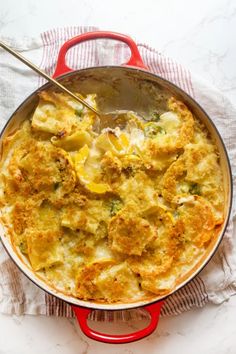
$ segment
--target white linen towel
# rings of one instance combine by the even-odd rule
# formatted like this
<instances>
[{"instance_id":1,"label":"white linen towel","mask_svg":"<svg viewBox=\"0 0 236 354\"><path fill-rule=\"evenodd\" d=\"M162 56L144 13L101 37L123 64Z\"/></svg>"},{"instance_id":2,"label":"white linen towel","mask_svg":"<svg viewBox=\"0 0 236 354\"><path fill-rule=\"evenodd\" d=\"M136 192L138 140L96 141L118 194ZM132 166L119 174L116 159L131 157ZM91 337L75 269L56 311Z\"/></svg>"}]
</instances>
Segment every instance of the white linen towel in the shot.
<instances>
[{"instance_id":1,"label":"white linen towel","mask_svg":"<svg viewBox=\"0 0 236 354\"><path fill-rule=\"evenodd\" d=\"M218 250L212 259L202 272L186 286L167 298L162 309L162 315L175 315L195 307L203 307L208 301L218 305L236 293L236 276L235 219L235 206L233 206L231 218L223 240ZM226 145L232 166L234 187L236 182L236 111L228 99L212 86L191 74L181 66L148 46L137 41L138 47L144 62L151 72L155 73L173 82L184 90L197 100L213 120L222 136ZM0 312L10 314L39 314L63 316L74 316L70 306L54 297L45 293L24 276L13 263L0 244ZM0 129L2 129L8 119L17 107L31 92L44 83L43 79L38 77L35 73L4 51L0 49ZM84 32L98 30L93 27L66 27L68 28L53 29L41 34L38 38L0 38L27 57L51 75L54 71L59 49L66 40ZM129 55L129 51L124 44L116 41L98 40L83 43L71 49L67 56L67 62L69 66L75 68L124 63ZM118 313L117 317L124 320L133 316L139 318L144 316L144 311L136 310L131 312L127 311ZM98 312L91 317L101 320L105 319L112 320L111 312Z\"/></svg>"}]
</instances>

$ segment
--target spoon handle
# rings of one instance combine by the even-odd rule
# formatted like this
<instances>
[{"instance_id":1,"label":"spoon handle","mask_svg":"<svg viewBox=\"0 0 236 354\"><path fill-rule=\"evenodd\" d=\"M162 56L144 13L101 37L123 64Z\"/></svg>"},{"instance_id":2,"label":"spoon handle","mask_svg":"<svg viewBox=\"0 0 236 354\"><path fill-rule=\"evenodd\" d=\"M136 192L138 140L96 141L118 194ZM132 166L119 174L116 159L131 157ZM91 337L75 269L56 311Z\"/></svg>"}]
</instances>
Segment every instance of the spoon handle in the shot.
<instances>
[{"instance_id":1,"label":"spoon handle","mask_svg":"<svg viewBox=\"0 0 236 354\"><path fill-rule=\"evenodd\" d=\"M57 81L48 75L31 62L20 54L12 49L7 45L1 41L0 42L0 47L4 48L7 51L22 62L48 81L58 88L66 93L86 107L90 110L94 112L95 114L100 115L98 111L95 109L83 99L73 93Z\"/></svg>"}]
</instances>

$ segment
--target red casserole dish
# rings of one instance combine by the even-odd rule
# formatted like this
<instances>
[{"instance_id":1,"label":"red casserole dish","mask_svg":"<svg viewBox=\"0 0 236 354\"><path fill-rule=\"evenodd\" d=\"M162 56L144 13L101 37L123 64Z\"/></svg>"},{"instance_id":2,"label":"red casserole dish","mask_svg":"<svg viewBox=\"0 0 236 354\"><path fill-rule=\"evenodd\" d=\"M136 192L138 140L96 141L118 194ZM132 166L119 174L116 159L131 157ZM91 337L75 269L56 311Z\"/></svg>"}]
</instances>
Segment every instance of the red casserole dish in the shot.
<instances>
[{"instance_id":1,"label":"red casserole dish","mask_svg":"<svg viewBox=\"0 0 236 354\"><path fill-rule=\"evenodd\" d=\"M104 100L102 110L107 111L117 109L129 109L135 111L143 111L153 104L147 88L142 88L142 83L146 83L153 89L159 88L172 93L183 101L195 115L199 119L205 124L214 139L219 150L224 182L225 196L225 218L217 238L211 243L203 259L181 281L172 292L176 291L185 285L199 273L211 258L221 241L226 228L231 209L232 197L232 176L227 152L219 133L211 120L206 113L193 98L172 83L154 74L150 73L143 62L135 42L127 36L118 33L98 31L83 34L69 40L61 48L59 54L55 72L53 76L69 88L73 85L77 85L81 93L95 92L102 95L102 84L115 85L120 94L118 100L111 102ZM152 301L144 301L127 304L101 304L91 301L83 301L60 293L39 279L34 273L15 252L3 226L0 234L4 246L12 259L26 276L45 291L70 304L72 307L84 334L93 339L108 343L126 343L138 340L151 334L157 326L159 320L160 312L166 296L158 296ZM129 46L131 54L128 62L121 66L112 66L96 67L73 71L66 63L66 54L70 48L82 42L99 38L107 38L124 42ZM130 334L120 335L113 335L105 334L95 331L88 326L87 319L93 310L108 310L112 311L133 309L131 308L143 307L150 315L151 319L149 325L144 329ZM1 135L1 140L15 130L24 119L35 107L38 101L37 95L39 91L49 88L51 84L46 84L30 95L18 108L10 118ZM135 104L134 96L142 94L142 103Z\"/></svg>"}]
</instances>

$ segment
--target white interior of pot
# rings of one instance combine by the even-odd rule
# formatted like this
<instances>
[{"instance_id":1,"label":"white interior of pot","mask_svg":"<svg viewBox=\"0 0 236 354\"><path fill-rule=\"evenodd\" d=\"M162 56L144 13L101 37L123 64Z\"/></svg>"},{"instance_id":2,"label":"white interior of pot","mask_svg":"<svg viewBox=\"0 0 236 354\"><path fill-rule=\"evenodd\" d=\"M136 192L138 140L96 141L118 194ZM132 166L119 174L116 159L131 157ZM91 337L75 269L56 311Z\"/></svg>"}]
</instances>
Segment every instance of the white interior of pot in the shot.
<instances>
[{"instance_id":1,"label":"white interior of pot","mask_svg":"<svg viewBox=\"0 0 236 354\"><path fill-rule=\"evenodd\" d=\"M230 168L226 152L221 139L215 128L208 118L204 111L187 95L182 91L171 84L149 73L133 69L122 67L107 67L105 68L96 68L86 69L68 75L63 79L63 83L70 87L74 87L80 92L85 94L90 93L97 93L99 97L104 97L100 102L100 109L106 111L118 109L129 109L142 114L147 113L155 108L157 100L162 97L168 96L170 92L185 102L198 119L199 119L206 125L218 147L220 155L220 162L223 173L225 196L225 221L218 236L211 244L205 255L195 268L185 276L172 293L183 286L199 272L209 260L221 241L228 219L231 203L232 193ZM0 233L4 246L13 260L24 273L27 276L36 284L46 291L69 303L95 309L102 309L113 310L133 308L150 304L150 300L135 302L134 303L104 304L91 301L83 301L70 296L67 296L49 286L33 272L26 258L20 258L16 253L12 246L11 242L3 225L0 225ZM23 120L29 117L37 103L37 94L33 93L18 109L13 115L9 121L1 137L1 151L3 138L14 132ZM160 300L163 297L155 296L151 302Z\"/></svg>"}]
</instances>

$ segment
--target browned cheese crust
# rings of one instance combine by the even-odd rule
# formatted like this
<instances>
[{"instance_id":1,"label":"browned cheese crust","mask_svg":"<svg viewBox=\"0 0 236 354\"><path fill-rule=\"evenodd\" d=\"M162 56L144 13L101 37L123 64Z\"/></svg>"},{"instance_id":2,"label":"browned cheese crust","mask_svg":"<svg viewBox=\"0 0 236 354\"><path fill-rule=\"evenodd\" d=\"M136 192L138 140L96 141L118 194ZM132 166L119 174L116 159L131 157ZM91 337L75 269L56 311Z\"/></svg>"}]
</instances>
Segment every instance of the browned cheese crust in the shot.
<instances>
[{"instance_id":1,"label":"browned cheese crust","mask_svg":"<svg viewBox=\"0 0 236 354\"><path fill-rule=\"evenodd\" d=\"M144 121L132 112L125 114L115 123L111 121L111 126L99 130L99 118L62 93L41 92L39 96L39 103L31 118L26 120L15 133L6 137L3 143L3 154L1 162L0 191L1 216L16 251L32 271L57 291L84 300L106 303L130 303L170 293L176 286L202 259L217 235L224 220L224 195L223 180L218 151L206 128L196 119L184 103L172 97L167 100L165 113L152 112ZM92 94L84 98L96 108L96 96Z\"/></svg>"}]
</instances>

